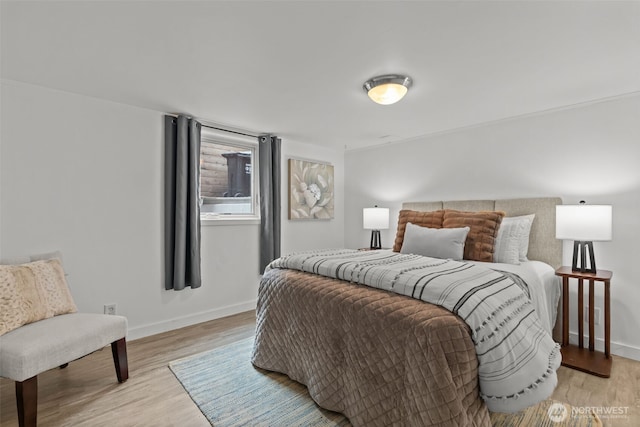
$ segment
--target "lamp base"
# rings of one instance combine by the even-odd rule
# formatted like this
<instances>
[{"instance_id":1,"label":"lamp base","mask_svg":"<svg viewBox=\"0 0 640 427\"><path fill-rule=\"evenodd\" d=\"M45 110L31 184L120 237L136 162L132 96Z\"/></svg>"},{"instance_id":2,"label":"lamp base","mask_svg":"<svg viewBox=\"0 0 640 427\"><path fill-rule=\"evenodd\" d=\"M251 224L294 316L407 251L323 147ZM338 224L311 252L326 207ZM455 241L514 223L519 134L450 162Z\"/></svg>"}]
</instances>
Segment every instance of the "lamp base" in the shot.
<instances>
[{"instance_id":1,"label":"lamp base","mask_svg":"<svg viewBox=\"0 0 640 427\"><path fill-rule=\"evenodd\" d=\"M381 249L381 245L380 232L379 230L372 230L371 237L370 245L370 249L374 250Z\"/></svg>"},{"instance_id":2,"label":"lamp base","mask_svg":"<svg viewBox=\"0 0 640 427\"><path fill-rule=\"evenodd\" d=\"M593 247L593 242L589 241L574 241L573 259L572 266L572 271L579 272L596 273L596 266ZM587 268L586 258L587 247L589 251L590 267L591 268ZM578 256L580 259L580 265L578 265Z\"/></svg>"}]
</instances>

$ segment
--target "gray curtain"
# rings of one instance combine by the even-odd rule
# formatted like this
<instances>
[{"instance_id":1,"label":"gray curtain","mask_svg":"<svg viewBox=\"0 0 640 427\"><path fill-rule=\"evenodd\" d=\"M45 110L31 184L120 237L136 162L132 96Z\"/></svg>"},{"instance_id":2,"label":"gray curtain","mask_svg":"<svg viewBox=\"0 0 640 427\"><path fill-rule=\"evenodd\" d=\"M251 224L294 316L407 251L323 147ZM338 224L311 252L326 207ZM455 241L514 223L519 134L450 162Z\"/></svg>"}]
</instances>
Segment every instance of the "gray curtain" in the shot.
<instances>
[{"instance_id":1,"label":"gray curtain","mask_svg":"<svg viewBox=\"0 0 640 427\"><path fill-rule=\"evenodd\" d=\"M281 201L280 175L281 171L280 161L281 145L281 139L271 135L262 135L258 137L259 143L259 169L260 205L261 222L260 231L260 258L259 273L262 274L268 263L280 256L281 239L280 241Z\"/></svg>"},{"instance_id":2,"label":"gray curtain","mask_svg":"<svg viewBox=\"0 0 640 427\"><path fill-rule=\"evenodd\" d=\"M185 116L165 116L165 199L164 203L165 227L165 289L181 290L187 287L196 288L201 286L200 224L199 180L201 124Z\"/></svg>"}]
</instances>

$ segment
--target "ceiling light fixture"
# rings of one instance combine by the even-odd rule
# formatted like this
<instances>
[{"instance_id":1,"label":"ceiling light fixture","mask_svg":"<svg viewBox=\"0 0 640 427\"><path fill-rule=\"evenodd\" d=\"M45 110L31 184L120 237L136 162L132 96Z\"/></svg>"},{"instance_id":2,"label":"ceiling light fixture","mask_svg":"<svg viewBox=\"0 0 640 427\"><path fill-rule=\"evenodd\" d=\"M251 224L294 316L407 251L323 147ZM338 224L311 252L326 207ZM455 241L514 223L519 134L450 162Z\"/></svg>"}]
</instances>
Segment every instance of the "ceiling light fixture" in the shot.
<instances>
[{"instance_id":1,"label":"ceiling light fixture","mask_svg":"<svg viewBox=\"0 0 640 427\"><path fill-rule=\"evenodd\" d=\"M374 77L368 80L363 84L363 88L371 99L378 104L387 105L394 104L403 98L412 84L412 81L410 77L396 74L391 74Z\"/></svg>"}]
</instances>

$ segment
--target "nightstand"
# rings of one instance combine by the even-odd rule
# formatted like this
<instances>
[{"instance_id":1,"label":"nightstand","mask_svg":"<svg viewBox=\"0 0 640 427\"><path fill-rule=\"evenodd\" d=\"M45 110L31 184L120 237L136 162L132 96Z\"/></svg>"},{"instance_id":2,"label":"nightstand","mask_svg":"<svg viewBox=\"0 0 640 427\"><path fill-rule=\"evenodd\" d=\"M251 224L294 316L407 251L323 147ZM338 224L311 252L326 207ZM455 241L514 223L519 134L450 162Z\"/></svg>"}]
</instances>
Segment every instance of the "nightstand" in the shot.
<instances>
[{"instance_id":1,"label":"nightstand","mask_svg":"<svg viewBox=\"0 0 640 427\"><path fill-rule=\"evenodd\" d=\"M577 271L572 271L571 267L564 266L557 269L555 274L562 278L563 293L562 320L562 365L598 376L609 378L611 369L612 361L610 353L610 283L613 272L606 270L598 270L594 273L585 273ZM604 287L604 337L605 349L604 353L595 350L595 339L594 292L595 282L602 282ZM578 338L579 342L577 346L569 344L569 278L578 279ZM589 310L588 321L589 347L584 349L583 300L583 284L586 279L589 284L588 304Z\"/></svg>"}]
</instances>

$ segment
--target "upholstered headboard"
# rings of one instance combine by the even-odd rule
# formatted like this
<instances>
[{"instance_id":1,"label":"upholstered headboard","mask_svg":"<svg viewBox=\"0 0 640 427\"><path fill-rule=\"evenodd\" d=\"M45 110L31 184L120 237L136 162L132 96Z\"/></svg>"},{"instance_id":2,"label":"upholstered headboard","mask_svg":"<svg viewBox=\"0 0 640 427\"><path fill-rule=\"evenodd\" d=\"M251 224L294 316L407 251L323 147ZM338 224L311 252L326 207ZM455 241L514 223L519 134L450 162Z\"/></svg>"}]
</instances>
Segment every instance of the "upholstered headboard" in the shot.
<instances>
[{"instance_id":1,"label":"upholstered headboard","mask_svg":"<svg viewBox=\"0 0 640 427\"><path fill-rule=\"evenodd\" d=\"M471 200L424 202L404 202L401 209L409 209L419 211L432 211L442 209L452 209L466 211L504 211L507 216L517 216L531 214L535 214L535 218L531 228L528 259L542 261L556 268L562 265L562 241L555 238L555 219L556 205L562 204L562 199L555 197L547 198L532 198L489 200Z\"/></svg>"}]
</instances>

